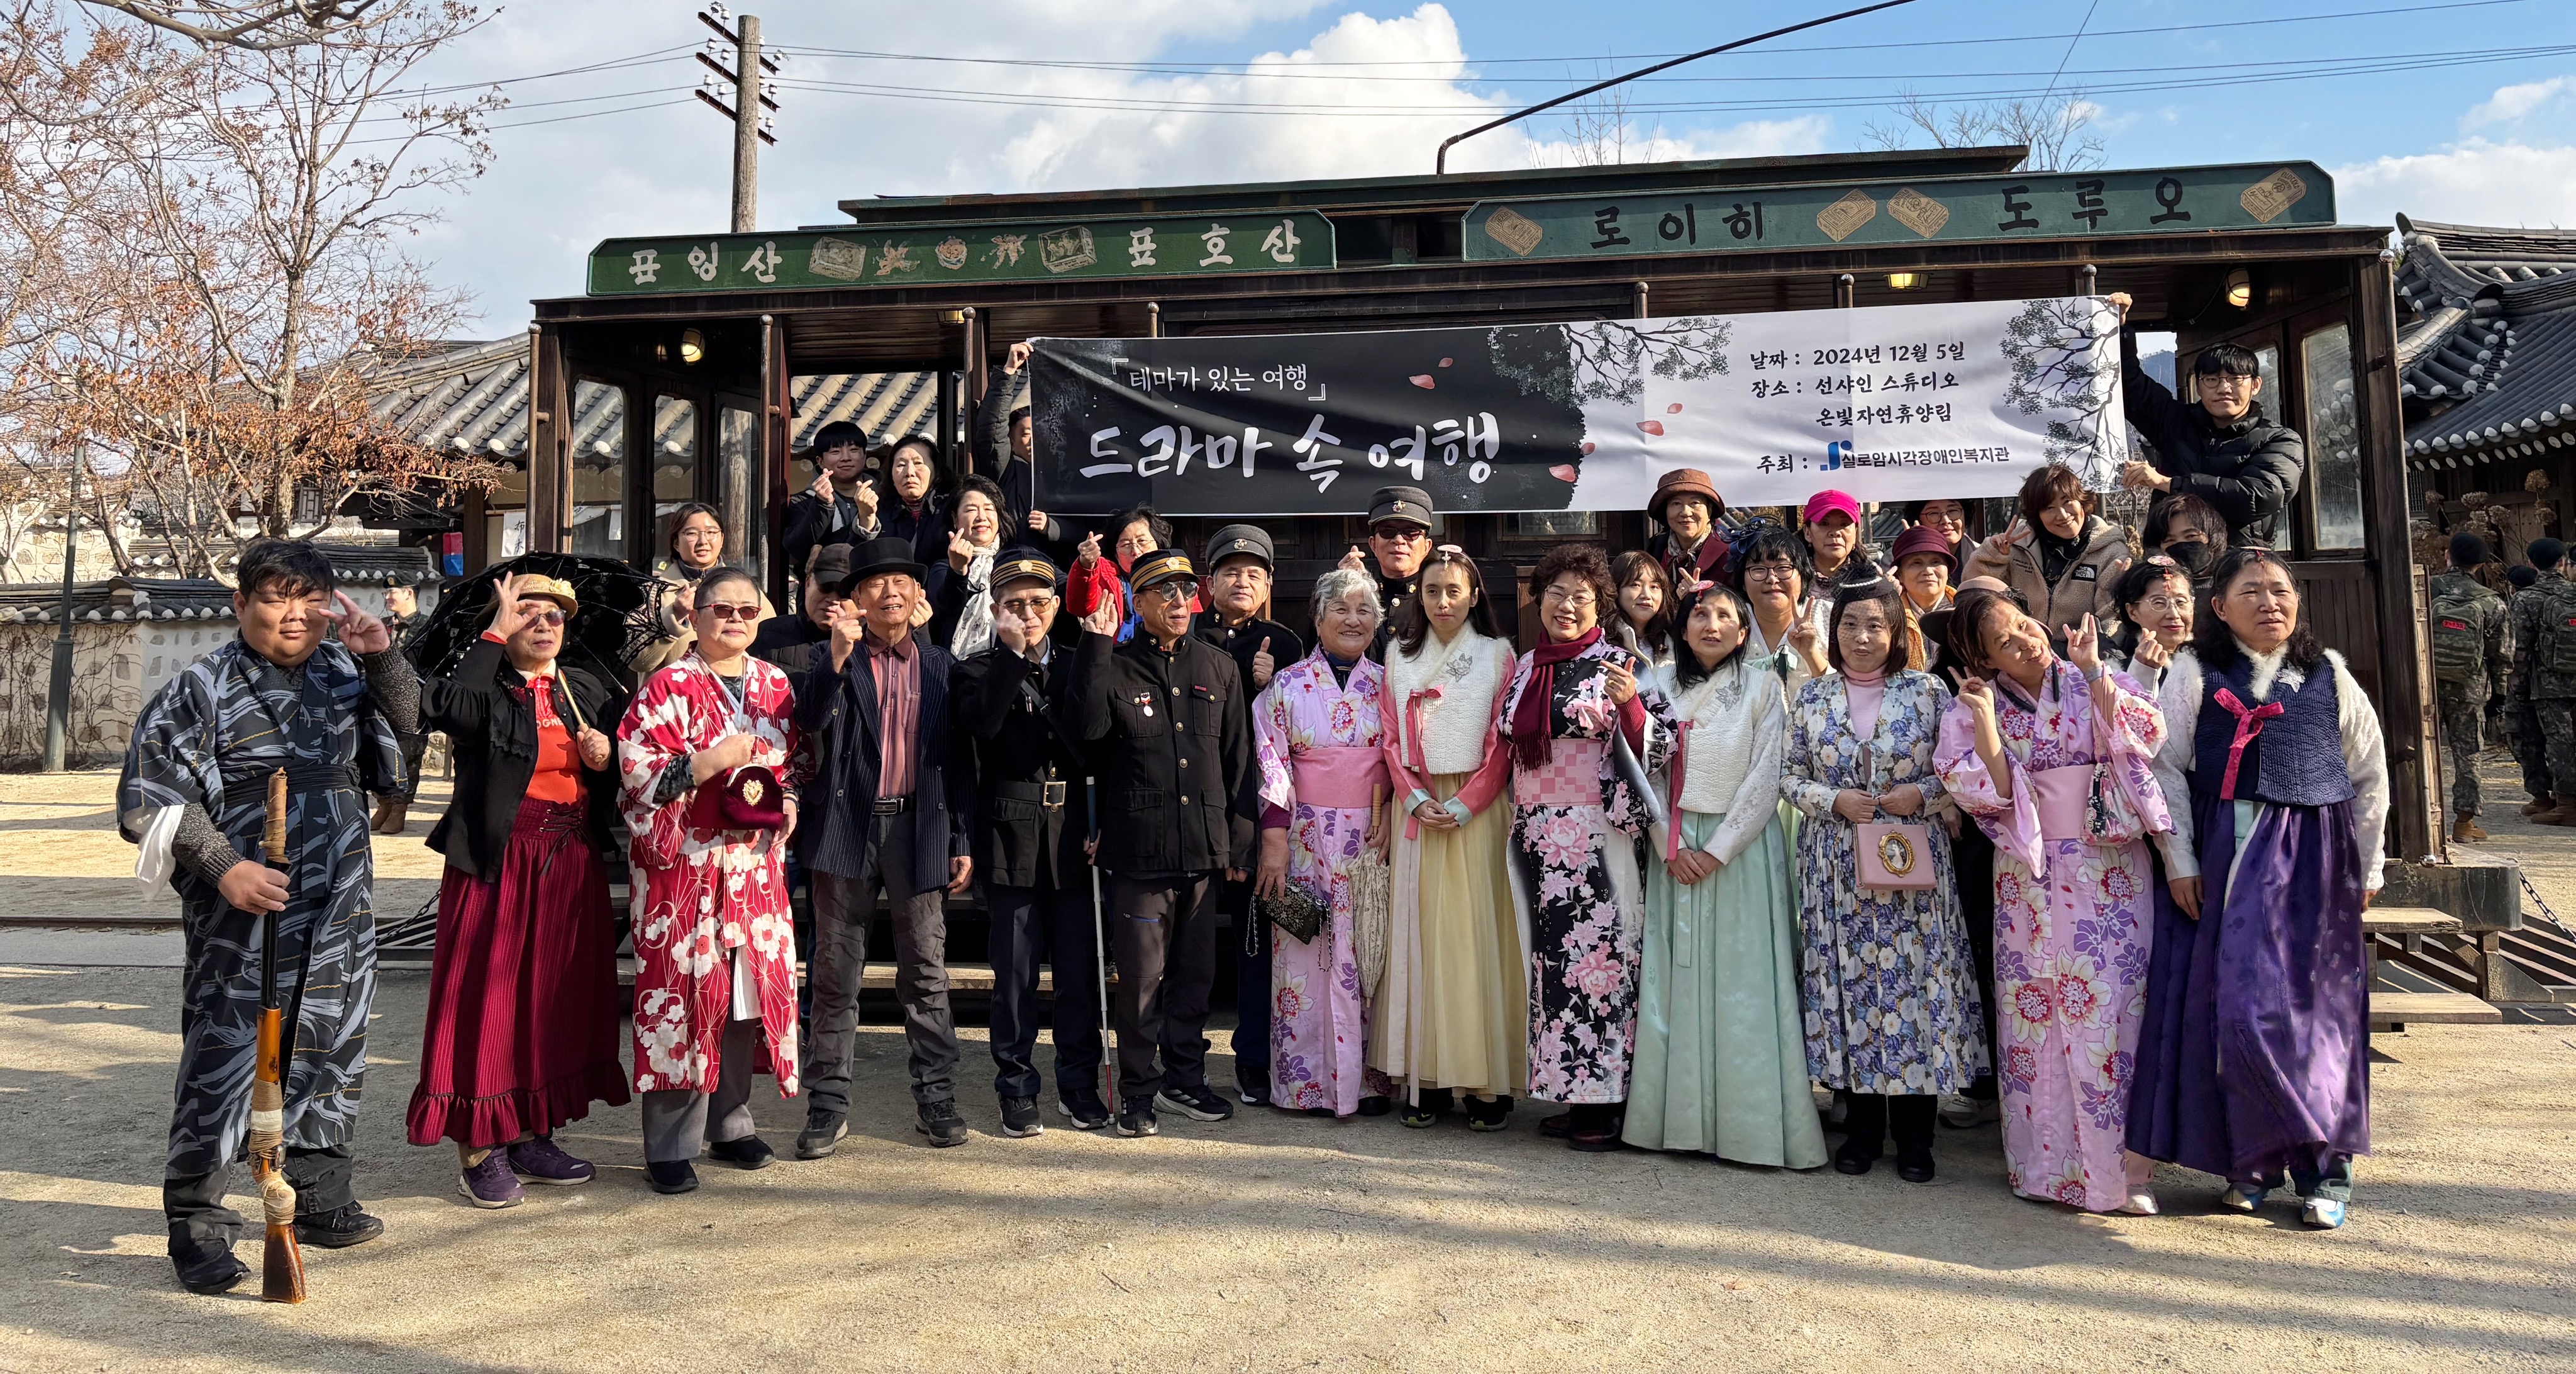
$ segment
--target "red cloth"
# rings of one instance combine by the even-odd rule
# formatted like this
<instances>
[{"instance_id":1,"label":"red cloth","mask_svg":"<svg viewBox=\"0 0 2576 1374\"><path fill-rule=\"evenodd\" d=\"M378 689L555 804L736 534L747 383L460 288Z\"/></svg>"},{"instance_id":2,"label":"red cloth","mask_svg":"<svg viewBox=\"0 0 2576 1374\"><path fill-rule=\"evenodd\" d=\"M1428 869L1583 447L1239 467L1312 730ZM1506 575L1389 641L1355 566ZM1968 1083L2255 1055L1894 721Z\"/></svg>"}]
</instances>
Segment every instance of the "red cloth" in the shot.
<instances>
[{"instance_id":1,"label":"red cloth","mask_svg":"<svg viewBox=\"0 0 2576 1374\"><path fill-rule=\"evenodd\" d=\"M619 1107L631 1099L618 1052L622 1006L615 961L616 935L603 865L583 839L584 808L530 798L522 802L497 878L487 882L449 867L442 882L420 1076L407 1110L408 1139L417 1146L452 1138L472 1149L498 1146L583 1118L595 1100Z\"/></svg>"},{"instance_id":2,"label":"red cloth","mask_svg":"<svg viewBox=\"0 0 2576 1374\"><path fill-rule=\"evenodd\" d=\"M878 769L879 799L905 797L913 793L915 768L912 755L917 729L920 692L920 670L917 639L910 634L888 646L871 634L866 639L878 703L880 756Z\"/></svg>"},{"instance_id":3,"label":"red cloth","mask_svg":"<svg viewBox=\"0 0 2576 1374\"><path fill-rule=\"evenodd\" d=\"M1104 594L1121 608L1123 618L1125 603L1121 576L1113 561L1105 557L1094 560L1087 568L1078 561L1068 574L1065 589L1065 610L1077 617L1087 616L1099 605Z\"/></svg>"},{"instance_id":4,"label":"red cloth","mask_svg":"<svg viewBox=\"0 0 2576 1374\"><path fill-rule=\"evenodd\" d=\"M1602 628L1597 624L1573 640L1544 642L1532 652L1533 670L1509 724L1516 759L1523 767L1536 767L1545 763L1551 755L1553 697L1555 664L1573 659L1602 638Z\"/></svg>"},{"instance_id":5,"label":"red cloth","mask_svg":"<svg viewBox=\"0 0 2576 1374\"><path fill-rule=\"evenodd\" d=\"M583 801L583 784L574 740L566 723L555 713L554 679L538 679L545 686L531 691L537 726L537 758L526 796L531 799L570 805Z\"/></svg>"}]
</instances>

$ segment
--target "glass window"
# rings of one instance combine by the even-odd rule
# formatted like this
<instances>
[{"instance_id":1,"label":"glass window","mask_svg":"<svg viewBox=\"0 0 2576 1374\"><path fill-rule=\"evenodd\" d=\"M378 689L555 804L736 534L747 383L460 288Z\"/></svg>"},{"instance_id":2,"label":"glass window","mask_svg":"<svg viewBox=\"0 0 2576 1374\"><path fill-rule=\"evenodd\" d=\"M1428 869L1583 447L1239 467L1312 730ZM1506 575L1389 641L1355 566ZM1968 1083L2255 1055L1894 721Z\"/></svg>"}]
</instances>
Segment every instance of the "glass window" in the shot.
<instances>
[{"instance_id":1,"label":"glass window","mask_svg":"<svg viewBox=\"0 0 2576 1374\"><path fill-rule=\"evenodd\" d=\"M1516 513L1509 516L1506 532L1509 537L1558 539L1600 536L1602 527L1600 513L1589 511L1567 511L1559 512Z\"/></svg>"},{"instance_id":2,"label":"glass window","mask_svg":"<svg viewBox=\"0 0 2576 1374\"><path fill-rule=\"evenodd\" d=\"M2355 387L2348 326L2339 323L2309 333L2301 340L2306 438L2317 549L2352 549L2364 546L2364 506Z\"/></svg>"},{"instance_id":3,"label":"glass window","mask_svg":"<svg viewBox=\"0 0 2576 1374\"><path fill-rule=\"evenodd\" d=\"M677 522L677 511L684 505L701 499L697 410L693 401L658 395L655 402L655 420L651 442L653 454L652 487L655 517L650 561L657 563L669 555L669 538ZM735 554L739 532L727 531L726 559Z\"/></svg>"},{"instance_id":4,"label":"glass window","mask_svg":"<svg viewBox=\"0 0 2576 1374\"><path fill-rule=\"evenodd\" d=\"M623 503L627 471L626 394L620 386L578 379L573 388L574 417L571 444L572 485L571 536L566 546L568 553L623 557Z\"/></svg>"},{"instance_id":5,"label":"glass window","mask_svg":"<svg viewBox=\"0 0 2576 1374\"><path fill-rule=\"evenodd\" d=\"M2256 403L2268 414L2279 416L2284 413L2281 408L2285 403L2281 389L2280 364L2280 350L2276 344L2264 344L2254 348L2261 384ZM2196 373L2187 396L2195 403L2198 399Z\"/></svg>"}]
</instances>

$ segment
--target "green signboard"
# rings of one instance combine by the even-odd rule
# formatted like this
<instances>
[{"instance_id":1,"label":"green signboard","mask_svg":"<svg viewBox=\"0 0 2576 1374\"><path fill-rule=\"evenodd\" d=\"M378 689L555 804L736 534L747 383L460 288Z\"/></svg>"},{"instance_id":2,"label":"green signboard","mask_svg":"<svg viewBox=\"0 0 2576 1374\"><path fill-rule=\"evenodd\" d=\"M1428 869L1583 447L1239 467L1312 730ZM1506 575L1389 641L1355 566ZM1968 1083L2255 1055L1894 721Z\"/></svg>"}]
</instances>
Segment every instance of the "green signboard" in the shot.
<instances>
[{"instance_id":1,"label":"green signboard","mask_svg":"<svg viewBox=\"0 0 2576 1374\"><path fill-rule=\"evenodd\" d=\"M1337 265L1332 225L1322 215L1306 211L1267 211L1256 214L933 225L854 226L830 231L609 239L590 256L588 293L606 295L1044 280L1247 274L1330 269Z\"/></svg>"},{"instance_id":2,"label":"green signboard","mask_svg":"<svg viewBox=\"0 0 2576 1374\"><path fill-rule=\"evenodd\" d=\"M1548 260L2003 240L2314 226L2334 223L2333 183L2319 167L2306 162L2150 170L2008 175L1860 183L1824 183L1480 202L1465 215L1465 257L1471 261Z\"/></svg>"}]
</instances>

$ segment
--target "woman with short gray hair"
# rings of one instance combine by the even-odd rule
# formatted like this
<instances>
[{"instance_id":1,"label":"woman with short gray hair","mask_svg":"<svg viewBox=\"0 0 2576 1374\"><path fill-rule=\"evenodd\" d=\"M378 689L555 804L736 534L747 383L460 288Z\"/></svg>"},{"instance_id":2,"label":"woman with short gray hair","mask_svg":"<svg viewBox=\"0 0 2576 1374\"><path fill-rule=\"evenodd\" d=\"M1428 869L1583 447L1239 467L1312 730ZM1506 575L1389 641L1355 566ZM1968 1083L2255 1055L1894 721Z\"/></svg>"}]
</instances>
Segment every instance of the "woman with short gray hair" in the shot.
<instances>
[{"instance_id":1,"label":"woman with short gray hair","mask_svg":"<svg viewBox=\"0 0 2576 1374\"><path fill-rule=\"evenodd\" d=\"M1366 656L1382 617L1382 602L1370 576L1338 567L1319 578L1313 598L1318 647L1303 659L1279 670L1251 708L1262 806L1262 832L1256 894L1265 899L1287 898L1292 887L1315 899L1324 912L1319 926L1299 931L1282 922L1271 967L1271 1103L1319 1116L1378 1115L1388 1111L1392 1089L1384 1075L1365 1067L1368 989L1362 986L1355 942L1355 880L1365 851L1385 852L1386 828L1380 811L1388 788L1380 701L1385 670Z\"/></svg>"}]
</instances>

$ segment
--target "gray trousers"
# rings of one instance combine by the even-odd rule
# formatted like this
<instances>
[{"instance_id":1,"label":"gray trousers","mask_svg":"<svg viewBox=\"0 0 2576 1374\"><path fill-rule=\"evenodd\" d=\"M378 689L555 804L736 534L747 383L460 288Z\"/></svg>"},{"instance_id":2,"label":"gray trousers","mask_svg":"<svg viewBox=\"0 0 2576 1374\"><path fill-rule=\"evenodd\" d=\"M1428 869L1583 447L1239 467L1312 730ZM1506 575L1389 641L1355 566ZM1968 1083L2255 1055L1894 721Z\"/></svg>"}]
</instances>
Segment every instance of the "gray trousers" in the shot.
<instances>
[{"instance_id":1,"label":"gray trousers","mask_svg":"<svg viewBox=\"0 0 2576 1374\"><path fill-rule=\"evenodd\" d=\"M756 1018L729 1021L722 1038L716 1086L711 1094L671 1089L643 1093L641 1113L646 1161L653 1163L695 1160L706 1143L736 1140L753 1134L755 1127L748 1105L761 1021Z\"/></svg>"},{"instance_id":2,"label":"gray trousers","mask_svg":"<svg viewBox=\"0 0 2576 1374\"><path fill-rule=\"evenodd\" d=\"M1120 980L1114 1001L1120 1097L1127 1101L1151 1100L1164 1087L1206 1087L1206 1026L1215 965L1216 904L1221 872L1146 879L1112 876L1109 891L1115 961Z\"/></svg>"},{"instance_id":3,"label":"gray trousers","mask_svg":"<svg viewBox=\"0 0 2576 1374\"><path fill-rule=\"evenodd\" d=\"M848 1089L867 940L878 892L885 891L892 914L897 994L902 1007L913 1097L920 1106L954 1099L954 1073L959 1060L945 964L944 855L936 872L919 875L932 881L927 890L906 898L894 895L913 887L915 862L912 814L872 816L875 840L868 871L855 879L818 872L812 873L816 944L809 963L811 983L810 1032L802 1081L810 1109L848 1113Z\"/></svg>"}]
</instances>

